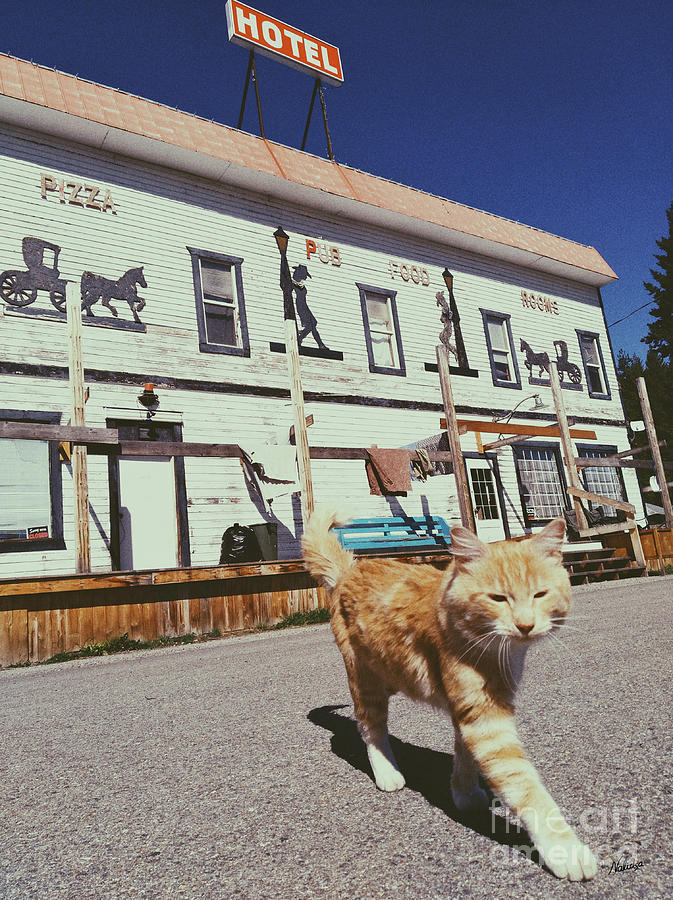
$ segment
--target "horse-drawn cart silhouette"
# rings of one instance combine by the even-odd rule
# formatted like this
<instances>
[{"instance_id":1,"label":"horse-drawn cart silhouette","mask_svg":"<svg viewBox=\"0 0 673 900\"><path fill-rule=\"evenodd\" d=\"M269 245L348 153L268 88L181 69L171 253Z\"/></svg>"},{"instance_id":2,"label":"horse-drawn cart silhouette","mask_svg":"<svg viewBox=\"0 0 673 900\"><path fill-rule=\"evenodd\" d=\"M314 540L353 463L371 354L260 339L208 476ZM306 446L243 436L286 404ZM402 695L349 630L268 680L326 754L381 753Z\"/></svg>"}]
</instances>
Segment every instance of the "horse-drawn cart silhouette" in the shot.
<instances>
[{"instance_id":1,"label":"horse-drawn cart silhouette","mask_svg":"<svg viewBox=\"0 0 673 900\"><path fill-rule=\"evenodd\" d=\"M20 307L24 307L36 301L38 290L48 291L51 303L59 311L64 311L66 299L66 280L59 277L58 259L61 248L54 244L34 237L24 237L22 241L22 253L28 271L6 270L0 274L0 295L9 305Z\"/></svg>"},{"instance_id":2,"label":"horse-drawn cart silhouette","mask_svg":"<svg viewBox=\"0 0 673 900\"><path fill-rule=\"evenodd\" d=\"M554 345L557 356L556 363L560 380L563 381L566 372L571 383L575 384L579 384L582 378L581 371L576 364L569 362L568 357L568 347L567 342L560 340L555 340Z\"/></svg>"},{"instance_id":3,"label":"horse-drawn cart silhouette","mask_svg":"<svg viewBox=\"0 0 673 900\"><path fill-rule=\"evenodd\" d=\"M565 340L555 340L554 345L556 353L555 363L559 374L560 381L563 381L566 374L572 384L579 384L582 378L581 371L577 365L568 360L568 346ZM545 352L535 352L523 338L520 342L520 350L525 353L525 365L528 369L530 378L533 379L533 368L538 368L537 378L542 378L545 371L549 375L551 363L549 355Z\"/></svg>"}]
</instances>

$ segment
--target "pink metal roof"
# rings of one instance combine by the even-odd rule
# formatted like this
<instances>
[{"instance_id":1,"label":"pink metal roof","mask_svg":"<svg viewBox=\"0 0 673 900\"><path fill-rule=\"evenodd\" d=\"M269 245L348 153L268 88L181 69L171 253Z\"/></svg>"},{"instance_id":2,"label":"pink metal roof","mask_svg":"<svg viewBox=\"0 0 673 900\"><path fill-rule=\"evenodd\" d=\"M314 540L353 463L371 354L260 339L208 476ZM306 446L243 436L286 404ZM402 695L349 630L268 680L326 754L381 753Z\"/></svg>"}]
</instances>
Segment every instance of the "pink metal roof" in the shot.
<instances>
[{"instance_id":1,"label":"pink metal roof","mask_svg":"<svg viewBox=\"0 0 673 900\"><path fill-rule=\"evenodd\" d=\"M152 139L183 150L194 152L268 176L272 176L328 194L446 228L464 235L534 254L570 267L594 273L603 284L615 278L615 274L595 249L489 213L472 208L338 164L148 100L0 53L0 94L130 134Z\"/></svg>"}]
</instances>

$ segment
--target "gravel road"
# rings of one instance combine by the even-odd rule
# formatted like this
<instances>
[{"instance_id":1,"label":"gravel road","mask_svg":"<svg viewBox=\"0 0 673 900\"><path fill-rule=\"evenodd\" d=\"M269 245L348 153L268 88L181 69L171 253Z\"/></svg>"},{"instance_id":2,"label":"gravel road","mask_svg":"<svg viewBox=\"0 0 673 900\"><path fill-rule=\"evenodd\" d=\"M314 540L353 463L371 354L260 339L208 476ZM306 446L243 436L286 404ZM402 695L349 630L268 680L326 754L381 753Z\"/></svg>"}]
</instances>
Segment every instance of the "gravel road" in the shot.
<instances>
[{"instance_id":1,"label":"gravel road","mask_svg":"<svg viewBox=\"0 0 673 900\"><path fill-rule=\"evenodd\" d=\"M564 647L544 646L532 650L520 694L518 721L524 743L556 800L603 864L592 884L562 884L516 849L523 839L501 813L470 824L460 819L448 800L453 731L443 716L397 697L391 705L391 734L409 787L393 796L376 791L351 717L352 709L342 664L328 625L239 637L202 644L0 672L0 715L3 756L0 790L0 897L7 900L92 900L106 898L293 900L371 900L452 900L456 898L673 898L671 697L673 577L576 589L574 621L564 636ZM627 857L640 868L614 872L609 867Z\"/></svg>"}]
</instances>

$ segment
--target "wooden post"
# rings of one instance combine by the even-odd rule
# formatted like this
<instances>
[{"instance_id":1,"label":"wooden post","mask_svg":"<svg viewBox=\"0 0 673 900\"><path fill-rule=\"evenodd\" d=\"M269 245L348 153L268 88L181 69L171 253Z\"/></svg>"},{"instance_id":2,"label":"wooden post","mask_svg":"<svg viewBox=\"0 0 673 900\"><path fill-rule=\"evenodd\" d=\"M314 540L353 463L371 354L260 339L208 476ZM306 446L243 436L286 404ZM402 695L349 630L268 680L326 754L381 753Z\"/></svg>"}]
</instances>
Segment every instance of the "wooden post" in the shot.
<instances>
[{"instance_id":1,"label":"wooden post","mask_svg":"<svg viewBox=\"0 0 673 900\"><path fill-rule=\"evenodd\" d=\"M446 419L446 430L451 453L458 496L458 501L462 524L474 531L476 530L465 466L461 448L450 377L448 351L444 345L436 345L436 352L442 397Z\"/></svg>"},{"instance_id":2,"label":"wooden post","mask_svg":"<svg viewBox=\"0 0 673 900\"><path fill-rule=\"evenodd\" d=\"M651 409L645 379L640 376L637 380L637 388L647 435L657 479L661 493L666 525L668 529L673 527L673 507L668 489L667 480Z\"/></svg>"},{"instance_id":3,"label":"wooden post","mask_svg":"<svg viewBox=\"0 0 673 900\"><path fill-rule=\"evenodd\" d=\"M296 321L292 319L285 319L285 337L286 353L290 382L290 388L293 411L298 470L301 489L301 506L304 525L307 523L314 509L314 502L310 460L310 454L301 378Z\"/></svg>"},{"instance_id":4,"label":"wooden post","mask_svg":"<svg viewBox=\"0 0 673 900\"><path fill-rule=\"evenodd\" d=\"M582 488L575 462L575 454L573 449L569 426L557 368L553 363L550 367L550 382L560 435L561 445L569 482L571 487ZM580 532L587 529L588 525L579 497L572 496L572 500L577 519L578 528Z\"/></svg>"},{"instance_id":5,"label":"wooden post","mask_svg":"<svg viewBox=\"0 0 673 900\"><path fill-rule=\"evenodd\" d=\"M85 392L82 356L82 333L81 304L77 285L73 282L69 282L66 287L67 305L67 317L69 333L69 376L72 394L72 425L77 426L85 426ZM87 451L85 445L73 445L71 458L72 462L75 500L76 544L76 569L78 573L91 572L88 500Z\"/></svg>"}]
</instances>

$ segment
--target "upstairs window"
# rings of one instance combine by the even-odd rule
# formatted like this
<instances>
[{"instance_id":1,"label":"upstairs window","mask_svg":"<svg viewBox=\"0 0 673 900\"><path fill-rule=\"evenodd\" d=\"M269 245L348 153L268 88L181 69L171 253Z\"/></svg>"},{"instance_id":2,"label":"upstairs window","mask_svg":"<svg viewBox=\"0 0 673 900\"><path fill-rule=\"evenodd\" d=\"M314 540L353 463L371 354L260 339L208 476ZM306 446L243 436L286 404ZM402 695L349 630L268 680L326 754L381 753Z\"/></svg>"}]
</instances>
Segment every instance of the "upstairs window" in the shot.
<instances>
[{"instance_id":1,"label":"upstairs window","mask_svg":"<svg viewBox=\"0 0 673 900\"><path fill-rule=\"evenodd\" d=\"M611 395L598 334L578 330L577 332L589 396L593 398L604 399L609 399Z\"/></svg>"},{"instance_id":2,"label":"upstairs window","mask_svg":"<svg viewBox=\"0 0 673 900\"><path fill-rule=\"evenodd\" d=\"M371 372L382 374L406 375L406 373L395 300L396 292L379 290L358 284L360 295L365 335L369 360L369 368Z\"/></svg>"},{"instance_id":3,"label":"upstairs window","mask_svg":"<svg viewBox=\"0 0 673 900\"><path fill-rule=\"evenodd\" d=\"M200 351L249 356L249 345L244 301L241 269L242 259L188 248L192 256L192 260Z\"/></svg>"},{"instance_id":4,"label":"upstairs window","mask_svg":"<svg viewBox=\"0 0 673 900\"><path fill-rule=\"evenodd\" d=\"M490 362L493 384L497 386L521 389L521 381L514 349L509 315L481 309L482 316Z\"/></svg>"},{"instance_id":5,"label":"upstairs window","mask_svg":"<svg viewBox=\"0 0 673 900\"><path fill-rule=\"evenodd\" d=\"M57 442L17 438L0 438L0 552L33 551L55 549L64 549L61 474ZM58 422L59 416L34 419L21 417L20 424L28 425L37 423L46 424ZM18 421L9 415L0 415L0 421Z\"/></svg>"}]
</instances>

